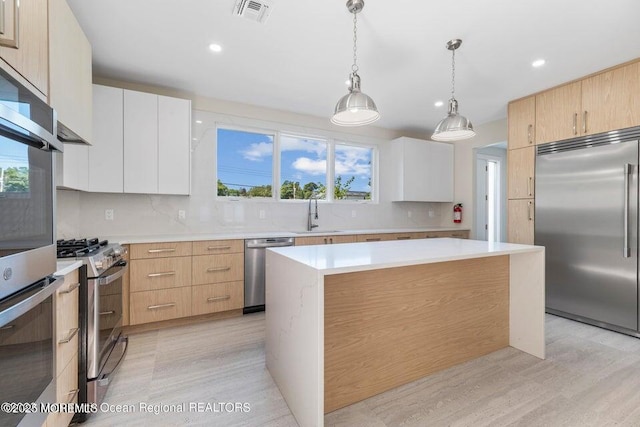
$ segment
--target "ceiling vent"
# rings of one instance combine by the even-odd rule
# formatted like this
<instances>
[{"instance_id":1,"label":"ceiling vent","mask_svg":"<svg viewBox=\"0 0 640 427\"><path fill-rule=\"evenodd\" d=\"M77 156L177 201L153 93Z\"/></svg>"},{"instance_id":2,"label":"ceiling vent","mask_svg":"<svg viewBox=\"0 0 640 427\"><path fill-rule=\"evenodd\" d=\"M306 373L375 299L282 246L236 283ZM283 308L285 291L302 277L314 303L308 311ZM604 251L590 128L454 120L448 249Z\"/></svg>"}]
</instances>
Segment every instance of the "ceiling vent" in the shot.
<instances>
[{"instance_id":1,"label":"ceiling vent","mask_svg":"<svg viewBox=\"0 0 640 427\"><path fill-rule=\"evenodd\" d=\"M264 24L269 16L271 7L270 3L264 0L236 0L233 14L240 17L253 21Z\"/></svg>"}]
</instances>

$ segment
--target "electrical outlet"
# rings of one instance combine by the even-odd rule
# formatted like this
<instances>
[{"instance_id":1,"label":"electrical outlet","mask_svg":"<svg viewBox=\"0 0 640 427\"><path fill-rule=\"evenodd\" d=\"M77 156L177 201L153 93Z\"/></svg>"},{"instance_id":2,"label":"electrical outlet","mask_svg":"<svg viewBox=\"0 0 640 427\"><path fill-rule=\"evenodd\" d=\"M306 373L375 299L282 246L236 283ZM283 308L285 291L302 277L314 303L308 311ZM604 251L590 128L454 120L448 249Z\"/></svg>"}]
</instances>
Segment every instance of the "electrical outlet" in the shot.
<instances>
[{"instance_id":1,"label":"electrical outlet","mask_svg":"<svg viewBox=\"0 0 640 427\"><path fill-rule=\"evenodd\" d=\"M352 210L351 212L351 216L352 218L356 218L357 214L356 210Z\"/></svg>"},{"instance_id":2,"label":"electrical outlet","mask_svg":"<svg viewBox=\"0 0 640 427\"><path fill-rule=\"evenodd\" d=\"M105 212L105 220L111 221L114 220L114 210L112 209L106 209Z\"/></svg>"},{"instance_id":3,"label":"electrical outlet","mask_svg":"<svg viewBox=\"0 0 640 427\"><path fill-rule=\"evenodd\" d=\"M412 218L412 211L409 211L407 212L408 218Z\"/></svg>"},{"instance_id":4,"label":"electrical outlet","mask_svg":"<svg viewBox=\"0 0 640 427\"><path fill-rule=\"evenodd\" d=\"M259 211L259 219L264 219L266 218L266 214L265 210L261 209Z\"/></svg>"},{"instance_id":5,"label":"electrical outlet","mask_svg":"<svg viewBox=\"0 0 640 427\"><path fill-rule=\"evenodd\" d=\"M184 210L178 210L178 219L181 220L185 220L186 218L186 211Z\"/></svg>"},{"instance_id":6,"label":"electrical outlet","mask_svg":"<svg viewBox=\"0 0 640 427\"><path fill-rule=\"evenodd\" d=\"M433 210L429 210L428 213L429 218L434 218L435 216L435 211Z\"/></svg>"}]
</instances>

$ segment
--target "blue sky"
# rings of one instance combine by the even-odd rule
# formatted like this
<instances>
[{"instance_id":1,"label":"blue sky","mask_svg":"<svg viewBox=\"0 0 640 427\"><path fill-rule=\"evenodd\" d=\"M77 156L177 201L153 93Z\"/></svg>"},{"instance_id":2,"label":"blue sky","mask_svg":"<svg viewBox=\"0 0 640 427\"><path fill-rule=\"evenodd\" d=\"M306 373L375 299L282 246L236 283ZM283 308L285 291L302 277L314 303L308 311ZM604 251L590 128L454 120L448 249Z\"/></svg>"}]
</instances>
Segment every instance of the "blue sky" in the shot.
<instances>
[{"instance_id":1,"label":"blue sky","mask_svg":"<svg viewBox=\"0 0 640 427\"><path fill-rule=\"evenodd\" d=\"M223 129L218 129L218 178L230 188L236 188L272 184L273 147L274 137L270 135ZM325 141L282 135L280 143L282 155L281 160L281 183L285 180L299 181L302 186L308 182L326 182L326 168L327 146ZM342 176L343 183L352 176L356 176L350 189L358 191L370 191L368 185L371 167L371 149L344 145L336 144L336 176Z\"/></svg>"},{"instance_id":2,"label":"blue sky","mask_svg":"<svg viewBox=\"0 0 640 427\"><path fill-rule=\"evenodd\" d=\"M28 158L28 150L29 148L26 144L20 143L4 137L0 137L0 142L1 146L0 151L0 168L19 167L29 167Z\"/></svg>"}]
</instances>

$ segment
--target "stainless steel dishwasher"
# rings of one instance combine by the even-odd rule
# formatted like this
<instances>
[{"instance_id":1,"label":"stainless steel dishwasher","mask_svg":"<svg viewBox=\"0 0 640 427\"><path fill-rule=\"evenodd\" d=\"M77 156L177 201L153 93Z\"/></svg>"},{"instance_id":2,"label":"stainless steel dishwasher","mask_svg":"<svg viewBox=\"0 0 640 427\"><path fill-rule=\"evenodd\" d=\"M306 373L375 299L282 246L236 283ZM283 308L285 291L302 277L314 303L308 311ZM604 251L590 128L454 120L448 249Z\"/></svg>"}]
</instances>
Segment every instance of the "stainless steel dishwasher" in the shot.
<instances>
[{"instance_id":1,"label":"stainless steel dishwasher","mask_svg":"<svg viewBox=\"0 0 640 427\"><path fill-rule=\"evenodd\" d=\"M244 313L251 313L265 310L265 267L266 249L272 247L294 246L294 238L284 237L279 238L273 238L253 239L245 240L244 287Z\"/></svg>"}]
</instances>

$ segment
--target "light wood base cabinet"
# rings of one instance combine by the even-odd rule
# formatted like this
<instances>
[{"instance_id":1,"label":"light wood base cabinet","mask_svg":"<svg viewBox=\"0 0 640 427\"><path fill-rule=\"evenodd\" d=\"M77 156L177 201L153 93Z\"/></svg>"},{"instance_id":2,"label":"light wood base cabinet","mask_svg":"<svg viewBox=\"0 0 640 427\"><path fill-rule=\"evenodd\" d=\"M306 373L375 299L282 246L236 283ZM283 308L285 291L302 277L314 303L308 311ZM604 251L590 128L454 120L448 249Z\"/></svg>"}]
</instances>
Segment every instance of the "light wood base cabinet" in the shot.
<instances>
[{"instance_id":1,"label":"light wood base cabinet","mask_svg":"<svg viewBox=\"0 0 640 427\"><path fill-rule=\"evenodd\" d=\"M244 281L231 282L193 286L192 289L192 315L198 315L225 311L229 310L240 309L244 307Z\"/></svg>"},{"instance_id":2,"label":"light wood base cabinet","mask_svg":"<svg viewBox=\"0 0 640 427\"><path fill-rule=\"evenodd\" d=\"M132 260L130 264L131 292L147 291L188 286L191 286L191 257L172 257L170 258L146 259Z\"/></svg>"},{"instance_id":3,"label":"light wood base cabinet","mask_svg":"<svg viewBox=\"0 0 640 427\"><path fill-rule=\"evenodd\" d=\"M208 284L225 282L243 280L244 276L244 255L237 252L237 254L206 255L196 256L193 257L192 269L193 285Z\"/></svg>"},{"instance_id":4,"label":"light wood base cabinet","mask_svg":"<svg viewBox=\"0 0 640 427\"><path fill-rule=\"evenodd\" d=\"M161 321L183 317L191 316L191 287L181 287L183 288L167 289L154 291L138 292L131 293L130 298L130 324L135 325L145 323Z\"/></svg>"}]
</instances>

